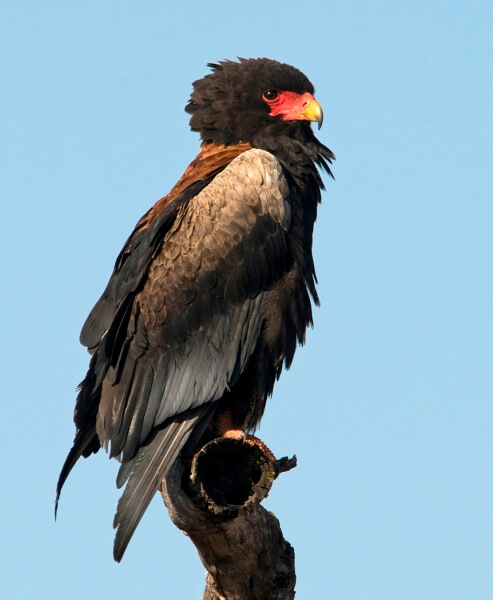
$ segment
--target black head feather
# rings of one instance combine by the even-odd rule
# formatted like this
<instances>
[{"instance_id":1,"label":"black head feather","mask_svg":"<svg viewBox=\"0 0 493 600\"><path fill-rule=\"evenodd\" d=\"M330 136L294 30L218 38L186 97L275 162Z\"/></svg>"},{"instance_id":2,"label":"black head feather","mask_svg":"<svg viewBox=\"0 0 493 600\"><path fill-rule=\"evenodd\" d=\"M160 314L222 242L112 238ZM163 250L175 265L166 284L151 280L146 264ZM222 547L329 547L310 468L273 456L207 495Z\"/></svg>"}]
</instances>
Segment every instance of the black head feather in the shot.
<instances>
[{"instance_id":1,"label":"black head feather","mask_svg":"<svg viewBox=\"0 0 493 600\"><path fill-rule=\"evenodd\" d=\"M314 94L313 85L303 73L294 67L267 58L249 59L240 58L238 62L228 60L217 63L208 63L213 72L194 82L191 97L185 110L192 115L190 122L191 130L199 132L204 142L229 145L241 142L249 142L256 146L262 145L255 142L259 135L274 124L279 131L271 131L270 135L295 129L307 130L311 128L308 123L283 121L269 115L269 109L262 97L263 92L269 89L291 91L300 94L307 92Z\"/></svg>"}]
</instances>

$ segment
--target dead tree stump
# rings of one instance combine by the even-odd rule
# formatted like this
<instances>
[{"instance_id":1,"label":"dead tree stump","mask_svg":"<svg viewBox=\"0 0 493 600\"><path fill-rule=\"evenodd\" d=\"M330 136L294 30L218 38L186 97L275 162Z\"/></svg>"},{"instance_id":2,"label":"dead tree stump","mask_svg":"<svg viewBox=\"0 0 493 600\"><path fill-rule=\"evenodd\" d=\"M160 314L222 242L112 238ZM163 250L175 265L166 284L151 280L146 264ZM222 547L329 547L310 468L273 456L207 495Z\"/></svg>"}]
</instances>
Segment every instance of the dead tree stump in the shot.
<instances>
[{"instance_id":1,"label":"dead tree stump","mask_svg":"<svg viewBox=\"0 0 493 600\"><path fill-rule=\"evenodd\" d=\"M228 438L217 438L207 444L188 462L177 461L162 484L161 493L172 520L193 542L206 569L206 586L202 600L293 600L295 581L294 549L284 538L278 521L274 514L263 508L260 503L267 495L277 475L296 466L296 458L280 460L273 464L258 446Z\"/></svg>"}]
</instances>

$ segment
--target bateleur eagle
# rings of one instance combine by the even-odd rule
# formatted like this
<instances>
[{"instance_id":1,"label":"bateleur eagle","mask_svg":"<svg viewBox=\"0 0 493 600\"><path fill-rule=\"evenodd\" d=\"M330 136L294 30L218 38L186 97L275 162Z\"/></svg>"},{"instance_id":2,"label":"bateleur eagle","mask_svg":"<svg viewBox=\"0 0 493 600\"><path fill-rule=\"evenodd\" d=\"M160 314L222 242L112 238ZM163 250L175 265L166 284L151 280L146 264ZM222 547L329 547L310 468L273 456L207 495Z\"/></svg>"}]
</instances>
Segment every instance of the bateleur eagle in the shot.
<instances>
[{"instance_id":1,"label":"bateleur eagle","mask_svg":"<svg viewBox=\"0 0 493 600\"><path fill-rule=\"evenodd\" d=\"M103 447L121 462L116 486L126 485L115 515L114 558L120 561L134 531L156 491L180 451L191 453L205 433L222 434L219 423L226 420L236 429L253 432L262 416L266 402L284 365L289 368L298 343L304 342L306 327L312 323L311 297L318 304L312 249L312 233L323 186L317 166L329 171L333 153L315 138L310 122L322 123L322 108L313 97L314 89L307 77L294 67L264 58L210 63L211 73L196 82L185 110L190 114L191 130L201 133L201 150L174 187L141 218L120 252L108 285L83 326L80 339L92 355L87 375L80 385L75 410L76 436L58 480L57 500L67 476L80 456L87 457Z\"/></svg>"}]
</instances>

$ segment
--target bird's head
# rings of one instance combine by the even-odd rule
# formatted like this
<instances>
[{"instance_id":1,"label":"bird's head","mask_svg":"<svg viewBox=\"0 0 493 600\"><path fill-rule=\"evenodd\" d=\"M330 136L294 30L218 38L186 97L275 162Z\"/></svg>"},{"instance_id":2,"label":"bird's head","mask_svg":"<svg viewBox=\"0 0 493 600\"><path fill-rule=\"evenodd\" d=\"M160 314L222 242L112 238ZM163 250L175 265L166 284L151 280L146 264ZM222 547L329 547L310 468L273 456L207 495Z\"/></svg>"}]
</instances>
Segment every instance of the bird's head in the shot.
<instances>
[{"instance_id":1,"label":"bird's head","mask_svg":"<svg viewBox=\"0 0 493 600\"><path fill-rule=\"evenodd\" d=\"M254 146L262 146L262 139L289 135L313 137L309 122L316 122L321 126L323 117L322 108L313 96L314 90L313 85L303 73L294 67L265 58L253 59L241 59L237 62L231 61L222 61L216 64L209 64L213 72L194 82L191 97L186 107L186 111L191 114L190 125L192 130L199 132L204 142L209 143L229 145L247 141Z\"/></svg>"}]
</instances>

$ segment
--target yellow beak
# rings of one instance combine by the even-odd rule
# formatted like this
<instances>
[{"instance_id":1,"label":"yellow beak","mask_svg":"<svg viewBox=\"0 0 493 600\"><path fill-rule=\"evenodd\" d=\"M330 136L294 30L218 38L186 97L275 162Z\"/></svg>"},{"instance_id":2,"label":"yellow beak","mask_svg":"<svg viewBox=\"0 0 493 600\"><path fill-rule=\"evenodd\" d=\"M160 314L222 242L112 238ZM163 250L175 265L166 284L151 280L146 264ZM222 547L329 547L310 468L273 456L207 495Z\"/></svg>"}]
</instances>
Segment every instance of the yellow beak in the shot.
<instances>
[{"instance_id":1,"label":"yellow beak","mask_svg":"<svg viewBox=\"0 0 493 600\"><path fill-rule=\"evenodd\" d=\"M323 111L321 105L313 98L301 109L300 115L305 119L314 122L318 122L318 129L320 129L322 125L323 121Z\"/></svg>"}]
</instances>

